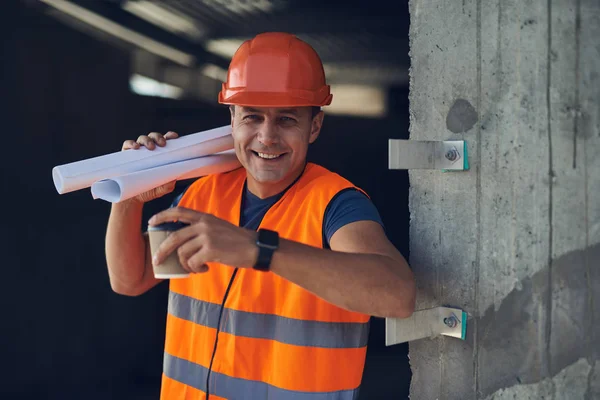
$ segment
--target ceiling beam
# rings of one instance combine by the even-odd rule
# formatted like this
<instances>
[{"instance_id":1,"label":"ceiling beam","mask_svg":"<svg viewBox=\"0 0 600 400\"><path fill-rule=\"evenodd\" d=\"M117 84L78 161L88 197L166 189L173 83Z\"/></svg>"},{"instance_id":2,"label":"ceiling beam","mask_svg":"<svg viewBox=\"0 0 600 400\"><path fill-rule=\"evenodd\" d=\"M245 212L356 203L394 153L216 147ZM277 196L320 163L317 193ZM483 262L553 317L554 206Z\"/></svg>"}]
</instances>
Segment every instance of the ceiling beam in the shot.
<instances>
[{"instance_id":1,"label":"ceiling beam","mask_svg":"<svg viewBox=\"0 0 600 400\"><path fill-rule=\"evenodd\" d=\"M88 10L140 34L150 38L155 41L192 55L196 58L197 64L210 63L226 69L229 64L229 60L222 57L206 51L202 46L187 39L159 28L152 24L122 9L117 2L96 1L82 0L71 0L70 2Z\"/></svg>"}]
</instances>

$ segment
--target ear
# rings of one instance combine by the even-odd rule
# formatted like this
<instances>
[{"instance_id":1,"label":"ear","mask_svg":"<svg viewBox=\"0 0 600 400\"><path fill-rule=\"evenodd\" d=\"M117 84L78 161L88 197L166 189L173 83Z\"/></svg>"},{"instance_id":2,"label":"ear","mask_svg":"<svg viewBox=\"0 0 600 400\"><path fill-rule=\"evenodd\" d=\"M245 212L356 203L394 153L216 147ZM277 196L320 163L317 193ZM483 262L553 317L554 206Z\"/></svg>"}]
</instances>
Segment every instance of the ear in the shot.
<instances>
[{"instance_id":1,"label":"ear","mask_svg":"<svg viewBox=\"0 0 600 400\"><path fill-rule=\"evenodd\" d=\"M322 127L324 116L324 112L320 111L312 120L310 136L309 137L309 142L310 144L314 143L317 139L320 133Z\"/></svg>"}]
</instances>

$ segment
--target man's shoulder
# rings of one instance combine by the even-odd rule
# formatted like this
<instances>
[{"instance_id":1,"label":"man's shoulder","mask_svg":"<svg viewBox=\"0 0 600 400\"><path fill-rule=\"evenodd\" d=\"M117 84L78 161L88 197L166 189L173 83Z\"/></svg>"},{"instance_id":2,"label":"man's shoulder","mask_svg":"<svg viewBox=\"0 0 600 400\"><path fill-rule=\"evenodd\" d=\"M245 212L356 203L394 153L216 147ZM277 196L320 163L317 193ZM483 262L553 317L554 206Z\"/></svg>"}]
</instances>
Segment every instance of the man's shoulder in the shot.
<instances>
[{"instance_id":1,"label":"man's shoulder","mask_svg":"<svg viewBox=\"0 0 600 400\"><path fill-rule=\"evenodd\" d=\"M306 184L310 184L316 187L327 188L331 186L354 186L352 182L339 174L320 165L312 163L308 163L305 171L306 179Z\"/></svg>"}]
</instances>

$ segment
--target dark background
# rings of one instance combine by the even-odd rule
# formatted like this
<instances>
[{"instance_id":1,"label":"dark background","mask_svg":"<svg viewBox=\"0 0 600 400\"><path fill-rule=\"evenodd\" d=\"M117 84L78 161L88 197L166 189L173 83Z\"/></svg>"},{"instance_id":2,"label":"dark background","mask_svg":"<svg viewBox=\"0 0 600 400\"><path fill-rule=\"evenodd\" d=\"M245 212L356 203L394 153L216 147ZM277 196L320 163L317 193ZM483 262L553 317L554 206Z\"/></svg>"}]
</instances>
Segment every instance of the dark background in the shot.
<instances>
[{"instance_id":1,"label":"dark background","mask_svg":"<svg viewBox=\"0 0 600 400\"><path fill-rule=\"evenodd\" d=\"M104 234L111 204L91 198L89 189L58 196L51 180L51 167L119 150L123 141L153 131L174 130L184 135L229 123L227 108L193 98L176 100L136 95L129 90L131 62L129 49L87 34L47 15L35 1L3 0L0 12L2 47L1 77L2 175L3 220L0 235L3 257L2 374L0 399L157 399L160 387L167 287L164 283L140 297L124 297L111 292L104 257ZM387 140L408 137L408 85L388 84L389 115L380 119L327 115L321 137L311 149L309 159L339 173L369 193L381 213L390 239L408 258L408 173L387 170ZM406 345L384 346L384 320L373 317L361 399L407 399L410 376ZM322 22L301 19L316 40L330 28L343 39L347 34L386 35L387 43L398 43L388 49L390 60L407 60L407 10L370 4L368 9L353 9L352 1L334 10L359 15L374 9L387 25L365 18L365 31L357 31L350 23L345 32L343 19L326 27L310 25ZM148 204L145 210L147 217L169 205L175 194ZM253 24L235 26L245 35L258 33ZM352 54L352 42L340 56L364 58L365 54ZM274 30L281 27L258 24L264 30ZM179 182L179 190L188 183Z\"/></svg>"}]
</instances>

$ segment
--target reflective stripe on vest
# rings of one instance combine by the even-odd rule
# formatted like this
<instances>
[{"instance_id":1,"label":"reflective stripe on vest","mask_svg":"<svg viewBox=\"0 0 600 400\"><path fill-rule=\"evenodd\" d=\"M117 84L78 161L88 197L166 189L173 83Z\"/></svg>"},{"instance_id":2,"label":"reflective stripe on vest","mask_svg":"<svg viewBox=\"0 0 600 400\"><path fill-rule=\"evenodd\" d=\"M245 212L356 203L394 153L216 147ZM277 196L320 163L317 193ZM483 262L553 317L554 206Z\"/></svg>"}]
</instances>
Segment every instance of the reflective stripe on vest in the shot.
<instances>
[{"instance_id":1,"label":"reflective stripe on vest","mask_svg":"<svg viewBox=\"0 0 600 400\"><path fill-rule=\"evenodd\" d=\"M211 394L231 400L244 399L295 400L353 400L358 399L358 389L332 392L303 392L287 390L269 385L263 382L240 379L227 376L213 371L211 375ZM205 393L208 369L202 366L164 353L164 373L167 377L199 390Z\"/></svg>"},{"instance_id":2,"label":"reflective stripe on vest","mask_svg":"<svg viewBox=\"0 0 600 400\"><path fill-rule=\"evenodd\" d=\"M224 297L234 270L231 266L208 262L209 271L185 279L171 280L165 346L165 369L161 399L203 398L208 379L208 392L216 398L265 400L270 399L354 399L361 382L368 336L369 316L345 310L326 301L297 285L271 272L261 272L246 268L239 268L225 302ZM355 186L341 177L313 164L308 164L303 174L266 213L259 226L279 232L280 237L315 247L322 247L323 215L332 198L341 191ZM189 187L180 202L180 206L211 214L238 226L246 172L242 169L201 178ZM221 311L221 323L217 327Z\"/></svg>"},{"instance_id":3,"label":"reflective stripe on vest","mask_svg":"<svg viewBox=\"0 0 600 400\"><path fill-rule=\"evenodd\" d=\"M293 319L270 314L263 314L234 310L225 307L223 314L223 321L220 331L236 335L261 339L269 339L284 343L301 346L309 346L331 348L359 348L367 345L369 328L369 323L347 323L314 321ZM219 304L209 303L176 293L170 291L168 311L172 315L216 330L221 306Z\"/></svg>"}]
</instances>

